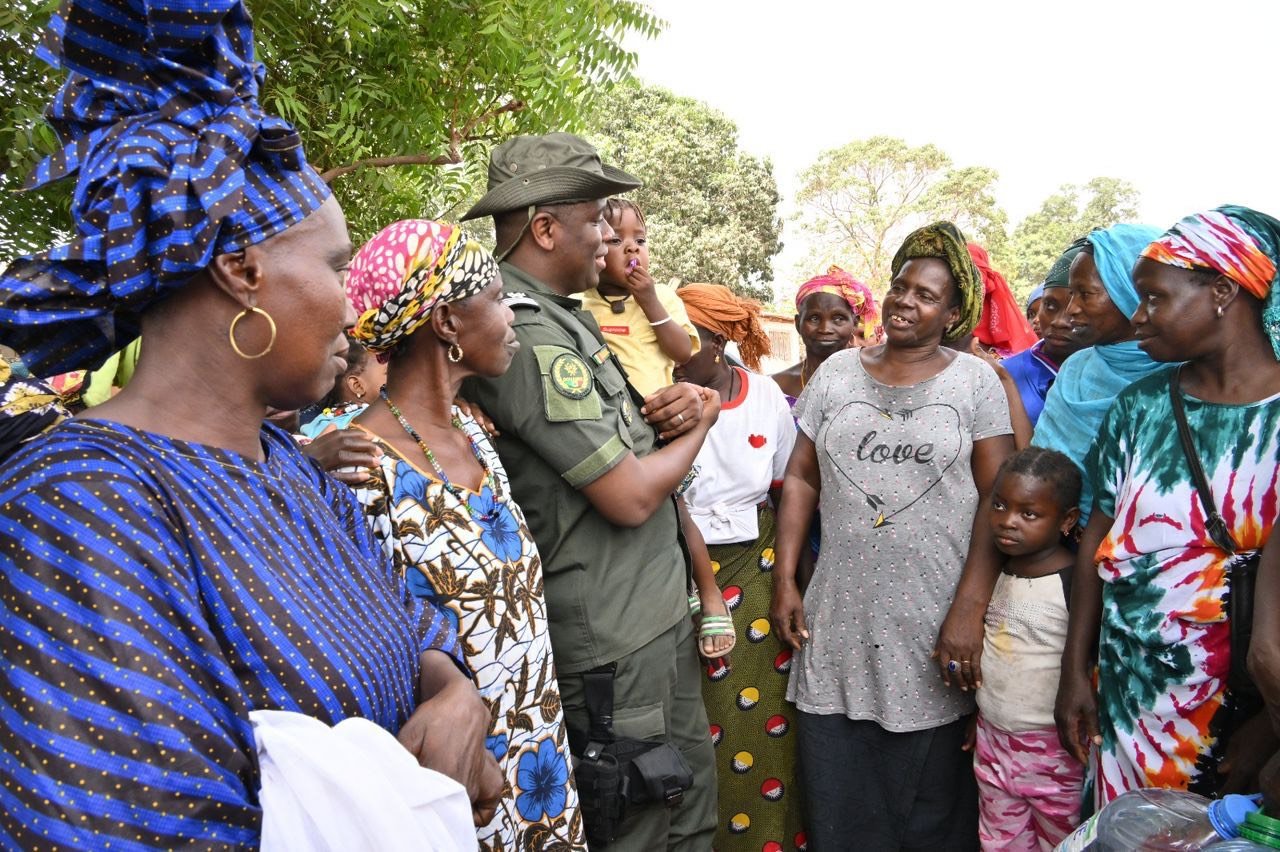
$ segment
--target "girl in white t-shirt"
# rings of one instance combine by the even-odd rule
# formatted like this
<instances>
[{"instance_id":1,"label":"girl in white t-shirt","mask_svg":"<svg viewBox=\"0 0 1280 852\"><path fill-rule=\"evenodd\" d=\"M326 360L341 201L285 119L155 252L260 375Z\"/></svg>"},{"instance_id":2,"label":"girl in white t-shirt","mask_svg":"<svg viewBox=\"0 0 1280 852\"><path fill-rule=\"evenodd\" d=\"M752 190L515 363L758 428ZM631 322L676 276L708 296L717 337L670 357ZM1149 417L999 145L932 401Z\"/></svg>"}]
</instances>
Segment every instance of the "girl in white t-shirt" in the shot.
<instances>
[{"instance_id":1,"label":"girl in white t-shirt","mask_svg":"<svg viewBox=\"0 0 1280 852\"><path fill-rule=\"evenodd\" d=\"M986 615L976 729L970 742L979 789L979 833L984 850L1051 850L1074 828L1079 816L1083 767L1060 743L1054 721L1054 706L1067 630L1070 571L1075 557L1063 544L1063 538L1077 523L1081 476L1078 468L1062 453L1032 446L1010 457L1001 467L991 494L990 523L997 548L1009 558L997 582Z\"/></svg>"}]
</instances>

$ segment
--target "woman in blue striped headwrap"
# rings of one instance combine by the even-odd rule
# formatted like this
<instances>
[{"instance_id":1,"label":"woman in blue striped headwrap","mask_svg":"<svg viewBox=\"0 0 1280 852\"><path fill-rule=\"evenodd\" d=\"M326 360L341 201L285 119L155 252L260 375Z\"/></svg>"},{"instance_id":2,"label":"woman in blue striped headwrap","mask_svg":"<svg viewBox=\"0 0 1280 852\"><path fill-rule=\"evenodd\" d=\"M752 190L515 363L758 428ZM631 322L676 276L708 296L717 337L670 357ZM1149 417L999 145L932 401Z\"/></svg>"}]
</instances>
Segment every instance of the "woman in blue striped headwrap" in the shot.
<instances>
[{"instance_id":1,"label":"woman in blue striped headwrap","mask_svg":"<svg viewBox=\"0 0 1280 852\"><path fill-rule=\"evenodd\" d=\"M14 262L0 278L0 333L37 375L95 367L141 332L148 338L133 380L117 396L17 452L0 474L0 627L3 760L0 764L0 846L23 848L173 847L194 841L211 846L252 847L262 842L261 764L250 711L287 710L330 724L360 716L395 734L417 757L466 783L479 820L490 815L502 781L482 742L490 718L464 668L456 634L442 612L411 598L366 529L355 497L303 458L286 433L261 423L267 408L296 408L322 397L344 365L345 329L354 320L341 281L352 250L341 211L318 175L306 165L297 133L255 100L264 69L254 61L249 16L240 0L64 0L40 55L69 74L48 113L66 145L37 168L30 185L74 176L74 235L68 243Z\"/></svg>"}]
</instances>

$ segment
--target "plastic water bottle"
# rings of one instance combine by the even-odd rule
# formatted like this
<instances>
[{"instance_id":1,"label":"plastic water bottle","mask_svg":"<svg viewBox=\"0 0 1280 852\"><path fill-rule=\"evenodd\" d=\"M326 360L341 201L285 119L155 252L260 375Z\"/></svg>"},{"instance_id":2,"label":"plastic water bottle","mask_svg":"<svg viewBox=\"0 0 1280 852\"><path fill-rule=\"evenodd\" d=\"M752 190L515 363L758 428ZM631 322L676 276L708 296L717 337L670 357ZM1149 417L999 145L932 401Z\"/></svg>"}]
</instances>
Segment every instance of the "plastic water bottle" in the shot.
<instances>
[{"instance_id":1,"label":"plastic water bottle","mask_svg":"<svg viewBox=\"0 0 1280 852\"><path fill-rule=\"evenodd\" d=\"M1232 796L1212 801L1202 796L1183 791L1152 788L1130 791L1117 798L1066 838L1057 848L1058 852L1194 852L1210 848L1214 844L1240 837L1240 828L1249 813L1258 809L1258 797Z\"/></svg>"},{"instance_id":2,"label":"plastic water bottle","mask_svg":"<svg viewBox=\"0 0 1280 852\"><path fill-rule=\"evenodd\" d=\"M1274 849L1280 849L1280 820L1270 817L1258 810L1246 811L1243 821L1239 821L1236 827L1240 836L1235 839L1221 841L1206 847L1206 852L1263 852Z\"/></svg>"}]
</instances>

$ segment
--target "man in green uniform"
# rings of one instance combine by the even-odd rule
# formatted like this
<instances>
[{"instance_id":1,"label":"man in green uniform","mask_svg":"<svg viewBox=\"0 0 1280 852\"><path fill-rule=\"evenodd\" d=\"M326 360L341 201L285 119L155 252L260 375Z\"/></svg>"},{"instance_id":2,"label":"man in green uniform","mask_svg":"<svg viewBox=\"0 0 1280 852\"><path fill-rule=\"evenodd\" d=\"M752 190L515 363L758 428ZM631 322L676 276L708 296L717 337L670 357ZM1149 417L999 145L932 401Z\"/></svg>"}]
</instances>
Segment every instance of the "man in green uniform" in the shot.
<instances>
[{"instance_id":1,"label":"man in green uniform","mask_svg":"<svg viewBox=\"0 0 1280 852\"><path fill-rule=\"evenodd\" d=\"M492 151L487 194L462 218L494 217L505 295L515 314L514 328L521 347L504 377L468 382L467 395L487 412L500 431L496 445L543 559L550 630L565 712L579 752L588 726L586 682L598 683L599 672L613 673L613 730L618 736L668 741L679 749L693 771L693 783L680 800L632 809L611 850L710 849L716 821L716 782L707 720L700 696L700 672L687 600L687 571L672 494L687 473L718 412L718 395L690 385L671 386L643 400L632 390L591 316L573 296L597 285L612 230L603 216L605 198L640 186L636 178L602 164L595 149L574 135L558 133L510 140Z\"/></svg>"}]
</instances>

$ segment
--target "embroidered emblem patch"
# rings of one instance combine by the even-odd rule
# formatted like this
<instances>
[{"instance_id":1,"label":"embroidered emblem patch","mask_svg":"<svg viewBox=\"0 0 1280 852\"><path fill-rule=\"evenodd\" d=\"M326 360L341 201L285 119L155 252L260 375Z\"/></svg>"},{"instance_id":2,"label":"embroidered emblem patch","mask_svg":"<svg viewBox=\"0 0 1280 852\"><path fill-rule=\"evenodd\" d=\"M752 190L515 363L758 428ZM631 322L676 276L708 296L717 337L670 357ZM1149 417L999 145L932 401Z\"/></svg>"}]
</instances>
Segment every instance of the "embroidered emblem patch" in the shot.
<instances>
[{"instance_id":1,"label":"embroidered emblem patch","mask_svg":"<svg viewBox=\"0 0 1280 852\"><path fill-rule=\"evenodd\" d=\"M585 362L574 353L564 352L556 357L551 364L550 373L552 384L556 391L565 397L576 400L584 399L591 393L593 380L592 375Z\"/></svg>"}]
</instances>

